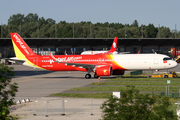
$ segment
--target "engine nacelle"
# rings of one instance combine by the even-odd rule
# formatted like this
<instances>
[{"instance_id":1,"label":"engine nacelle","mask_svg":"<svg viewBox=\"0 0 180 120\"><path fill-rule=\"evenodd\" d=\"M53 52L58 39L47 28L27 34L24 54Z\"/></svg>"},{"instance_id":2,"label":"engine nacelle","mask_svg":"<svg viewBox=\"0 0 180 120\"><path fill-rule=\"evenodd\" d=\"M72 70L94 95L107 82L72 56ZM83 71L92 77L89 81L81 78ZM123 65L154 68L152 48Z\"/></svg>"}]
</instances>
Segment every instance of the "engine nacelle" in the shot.
<instances>
[{"instance_id":1,"label":"engine nacelle","mask_svg":"<svg viewBox=\"0 0 180 120\"><path fill-rule=\"evenodd\" d=\"M112 76L113 75L124 75L125 71L123 70L113 70Z\"/></svg>"},{"instance_id":2,"label":"engine nacelle","mask_svg":"<svg viewBox=\"0 0 180 120\"><path fill-rule=\"evenodd\" d=\"M101 67L97 67L96 70L96 75L99 76L108 76L112 75L112 67L110 66L103 66Z\"/></svg>"}]
</instances>

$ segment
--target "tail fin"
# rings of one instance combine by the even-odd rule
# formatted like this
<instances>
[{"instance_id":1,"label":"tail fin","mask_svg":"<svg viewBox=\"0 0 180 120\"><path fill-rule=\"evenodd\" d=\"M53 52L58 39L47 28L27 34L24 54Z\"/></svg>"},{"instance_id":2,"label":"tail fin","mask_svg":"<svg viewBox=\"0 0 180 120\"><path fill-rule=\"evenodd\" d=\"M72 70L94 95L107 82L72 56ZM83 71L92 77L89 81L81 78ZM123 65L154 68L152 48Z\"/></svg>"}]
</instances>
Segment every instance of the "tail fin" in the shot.
<instances>
[{"instance_id":1,"label":"tail fin","mask_svg":"<svg viewBox=\"0 0 180 120\"><path fill-rule=\"evenodd\" d=\"M111 47L110 52L115 52L117 48L117 37L115 37L113 43Z\"/></svg>"},{"instance_id":2,"label":"tail fin","mask_svg":"<svg viewBox=\"0 0 180 120\"><path fill-rule=\"evenodd\" d=\"M140 53L141 49L139 49L138 54Z\"/></svg>"},{"instance_id":3,"label":"tail fin","mask_svg":"<svg viewBox=\"0 0 180 120\"><path fill-rule=\"evenodd\" d=\"M12 42L16 56L18 59L26 59L27 56L35 55L35 54L31 49L19 35L18 33L10 33L12 40Z\"/></svg>"},{"instance_id":4,"label":"tail fin","mask_svg":"<svg viewBox=\"0 0 180 120\"><path fill-rule=\"evenodd\" d=\"M66 53L66 48L65 51L65 55L69 55Z\"/></svg>"},{"instance_id":5,"label":"tail fin","mask_svg":"<svg viewBox=\"0 0 180 120\"><path fill-rule=\"evenodd\" d=\"M171 48L171 52L175 51L175 48Z\"/></svg>"},{"instance_id":6,"label":"tail fin","mask_svg":"<svg viewBox=\"0 0 180 120\"><path fill-rule=\"evenodd\" d=\"M172 55L175 55L175 48L171 48L171 51L170 51Z\"/></svg>"}]
</instances>

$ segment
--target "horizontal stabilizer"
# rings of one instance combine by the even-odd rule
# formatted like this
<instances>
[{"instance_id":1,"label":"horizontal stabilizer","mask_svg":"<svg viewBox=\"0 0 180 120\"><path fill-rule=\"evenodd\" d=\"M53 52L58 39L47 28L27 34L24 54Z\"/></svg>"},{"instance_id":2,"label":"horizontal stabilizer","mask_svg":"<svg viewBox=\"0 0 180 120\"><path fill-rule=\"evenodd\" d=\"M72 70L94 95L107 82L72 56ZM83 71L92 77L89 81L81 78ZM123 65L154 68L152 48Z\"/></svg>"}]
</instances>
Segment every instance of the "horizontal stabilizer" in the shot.
<instances>
[{"instance_id":1,"label":"horizontal stabilizer","mask_svg":"<svg viewBox=\"0 0 180 120\"><path fill-rule=\"evenodd\" d=\"M14 57L13 58L5 59L14 64L20 65L23 65L24 62L25 64L26 60L19 60L18 58Z\"/></svg>"}]
</instances>

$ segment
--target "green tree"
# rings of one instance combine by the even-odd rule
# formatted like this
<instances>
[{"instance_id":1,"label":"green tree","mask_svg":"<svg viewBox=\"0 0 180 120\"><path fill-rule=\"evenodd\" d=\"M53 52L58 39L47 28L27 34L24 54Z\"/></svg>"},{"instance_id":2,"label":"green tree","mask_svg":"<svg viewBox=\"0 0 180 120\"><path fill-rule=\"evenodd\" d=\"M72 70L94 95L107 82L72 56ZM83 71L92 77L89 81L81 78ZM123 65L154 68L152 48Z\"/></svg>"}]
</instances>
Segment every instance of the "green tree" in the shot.
<instances>
[{"instance_id":1,"label":"green tree","mask_svg":"<svg viewBox=\"0 0 180 120\"><path fill-rule=\"evenodd\" d=\"M10 34L7 33L11 32L9 30L10 25L3 25L3 30L2 34L3 32L2 37L5 38L10 38Z\"/></svg>"},{"instance_id":2,"label":"green tree","mask_svg":"<svg viewBox=\"0 0 180 120\"><path fill-rule=\"evenodd\" d=\"M128 27L126 30L126 31L127 36L125 37L130 38L139 38L140 36L140 32L138 27L133 27L135 26L132 27Z\"/></svg>"},{"instance_id":3,"label":"green tree","mask_svg":"<svg viewBox=\"0 0 180 120\"><path fill-rule=\"evenodd\" d=\"M57 25L57 37L65 37L72 38L73 36L73 24L74 24L74 37L77 38L86 38L90 37L90 33L92 38L107 38L108 36L108 25L109 27L109 37L112 37L117 36L120 38L124 38L125 36L125 25L126 27L126 38L137 38L142 36L141 29L137 20L134 20L132 24L131 25L127 24L126 25L121 23L107 23L109 22L102 23L98 22L94 24L93 24L89 21L83 21L76 23L67 23L66 21L60 21ZM37 14L31 13L29 13L26 17L22 14L18 13L11 16L8 20L8 25L3 25L3 37L9 38L10 36L9 32L17 32L21 31L21 36L26 38L39 36L40 37L45 37L47 38L55 36L55 28L54 24L56 24L56 21L51 18L46 19L43 17L39 18ZM148 25L149 26L143 25L143 37L146 38L154 38L159 37L158 28L154 27L153 23ZM170 29L165 27L161 27L160 33L160 37L163 38L167 38L171 37L174 38L175 36L175 32L174 31L170 31ZM180 35L178 31L176 35L178 39ZM91 28L92 32L90 32L90 24L91 24ZM39 31L38 33L38 29L39 27Z\"/></svg>"},{"instance_id":4,"label":"green tree","mask_svg":"<svg viewBox=\"0 0 180 120\"><path fill-rule=\"evenodd\" d=\"M101 105L101 109L103 110L103 119L106 120L158 120L162 119L171 120L175 120L177 119L177 115L174 114L173 111L172 111L168 109L171 104L168 97L161 98L159 97L152 97L151 99L150 95L146 94L147 95L141 94L140 94L138 90L137 91L134 87L130 87L127 91L122 91L121 94L121 98L114 97L112 96Z\"/></svg>"},{"instance_id":5,"label":"green tree","mask_svg":"<svg viewBox=\"0 0 180 120\"><path fill-rule=\"evenodd\" d=\"M120 38L125 38L125 26L124 28L118 29L118 33L120 34L116 35Z\"/></svg>"},{"instance_id":6,"label":"green tree","mask_svg":"<svg viewBox=\"0 0 180 120\"><path fill-rule=\"evenodd\" d=\"M169 38L171 35L170 29L163 26L160 28L160 32L159 30L156 37L158 38L160 33L160 38Z\"/></svg>"},{"instance_id":7,"label":"green tree","mask_svg":"<svg viewBox=\"0 0 180 120\"><path fill-rule=\"evenodd\" d=\"M25 23L32 22L38 22L39 18L37 14L30 13L24 18L25 20L24 21Z\"/></svg>"},{"instance_id":8,"label":"green tree","mask_svg":"<svg viewBox=\"0 0 180 120\"><path fill-rule=\"evenodd\" d=\"M55 38L55 24L51 24L53 25L50 25L49 30L48 28L47 33L49 37L50 38Z\"/></svg>"},{"instance_id":9,"label":"green tree","mask_svg":"<svg viewBox=\"0 0 180 120\"><path fill-rule=\"evenodd\" d=\"M50 36L48 30L50 27L50 25L48 24L43 24L40 28L40 35L39 33L40 36L38 37L43 38L49 38ZM37 37L37 32L35 32L33 36L36 37ZM54 32L54 34L55 34L55 33Z\"/></svg>"},{"instance_id":10,"label":"green tree","mask_svg":"<svg viewBox=\"0 0 180 120\"><path fill-rule=\"evenodd\" d=\"M18 88L17 83L11 83L11 77L14 76L13 68L11 67L5 66L7 65L0 64L0 119L3 120L8 119L7 116L10 112L9 113L8 107L9 107L14 104L13 100L14 100L15 95L18 90Z\"/></svg>"},{"instance_id":11,"label":"green tree","mask_svg":"<svg viewBox=\"0 0 180 120\"><path fill-rule=\"evenodd\" d=\"M14 25L19 26L21 23L21 26L24 22L24 17L25 19L24 14L22 14L18 13L18 14L15 15L15 14L11 16L10 17L8 20L8 25Z\"/></svg>"},{"instance_id":12,"label":"green tree","mask_svg":"<svg viewBox=\"0 0 180 120\"><path fill-rule=\"evenodd\" d=\"M139 25L137 21L138 20L134 20L134 21L131 26L138 27Z\"/></svg>"},{"instance_id":13,"label":"green tree","mask_svg":"<svg viewBox=\"0 0 180 120\"><path fill-rule=\"evenodd\" d=\"M57 37L61 37L66 38L64 37L71 38L72 38L73 34L73 23L66 23L65 21L61 21L58 25L57 23ZM82 33L80 32L82 31L77 31L77 27L75 30L75 33L78 32ZM77 37L76 34L75 35L75 37ZM80 26L81 28L81 25Z\"/></svg>"},{"instance_id":14,"label":"green tree","mask_svg":"<svg viewBox=\"0 0 180 120\"><path fill-rule=\"evenodd\" d=\"M37 32L37 28L38 26L37 22L28 22L24 23L24 25L22 26L22 30L23 32L22 37L31 38L36 37L38 36L33 36L35 31L36 32Z\"/></svg>"},{"instance_id":15,"label":"green tree","mask_svg":"<svg viewBox=\"0 0 180 120\"><path fill-rule=\"evenodd\" d=\"M115 38L113 37L118 36L118 31L117 30L113 28L109 28L109 38Z\"/></svg>"},{"instance_id":16,"label":"green tree","mask_svg":"<svg viewBox=\"0 0 180 120\"><path fill-rule=\"evenodd\" d=\"M156 29L153 24L149 24L149 25L144 27L145 32L146 30L147 36L147 37L152 38L156 38L156 35L158 31L157 27Z\"/></svg>"},{"instance_id":17,"label":"green tree","mask_svg":"<svg viewBox=\"0 0 180 120\"><path fill-rule=\"evenodd\" d=\"M121 24L123 23L115 23L114 26L115 29L119 29L124 28L125 25Z\"/></svg>"},{"instance_id":18,"label":"green tree","mask_svg":"<svg viewBox=\"0 0 180 120\"><path fill-rule=\"evenodd\" d=\"M39 26L40 26L48 24L48 22L43 18L45 17L43 17L39 18L39 22L38 20Z\"/></svg>"},{"instance_id":19,"label":"green tree","mask_svg":"<svg viewBox=\"0 0 180 120\"><path fill-rule=\"evenodd\" d=\"M82 36L83 38L87 38L90 37L90 24L86 23L81 27L83 27Z\"/></svg>"},{"instance_id":20,"label":"green tree","mask_svg":"<svg viewBox=\"0 0 180 120\"><path fill-rule=\"evenodd\" d=\"M52 25L56 23L55 20L54 20L50 18L49 17L46 21L48 25L49 24Z\"/></svg>"},{"instance_id":21,"label":"green tree","mask_svg":"<svg viewBox=\"0 0 180 120\"><path fill-rule=\"evenodd\" d=\"M180 31L177 31L177 33L176 38L180 38ZM172 34L174 34L172 31L171 35L172 38L174 36Z\"/></svg>"}]
</instances>

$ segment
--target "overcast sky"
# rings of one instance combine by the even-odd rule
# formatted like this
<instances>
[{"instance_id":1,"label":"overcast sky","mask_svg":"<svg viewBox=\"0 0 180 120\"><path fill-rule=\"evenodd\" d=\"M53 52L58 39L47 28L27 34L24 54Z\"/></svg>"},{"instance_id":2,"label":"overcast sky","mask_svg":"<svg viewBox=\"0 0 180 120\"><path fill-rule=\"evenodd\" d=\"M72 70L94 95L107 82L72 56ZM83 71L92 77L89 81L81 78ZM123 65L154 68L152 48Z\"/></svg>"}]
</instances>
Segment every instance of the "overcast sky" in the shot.
<instances>
[{"instance_id":1,"label":"overcast sky","mask_svg":"<svg viewBox=\"0 0 180 120\"><path fill-rule=\"evenodd\" d=\"M36 13L40 17L44 17L45 19L50 18L54 19L57 23L61 21L72 22L91 21L93 24L98 22L102 23L106 22L113 23L132 24L134 20L138 21L139 25L143 24L147 25L150 23L154 24L155 27L158 27L158 25L168 27L172 30L176 29L175 28L175 23L177 26L177 30L180 30L180 9L179 4L180 6L180 0L0 0L0 23L7 24L9 17L13 15L18 13L26 15L30 13Z\"/></svg>"}]
</instances>

